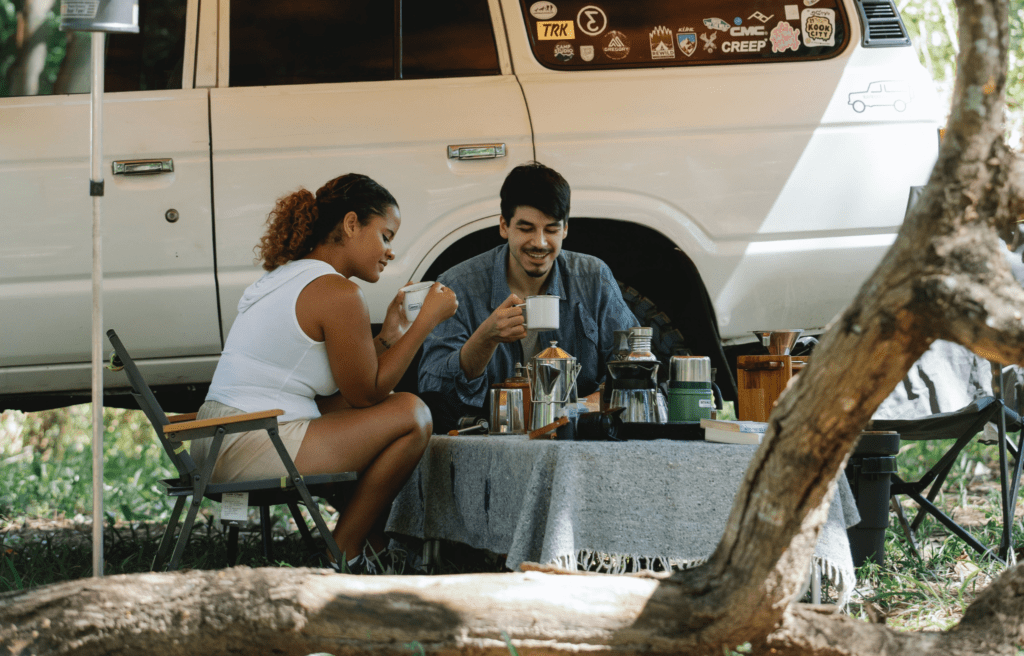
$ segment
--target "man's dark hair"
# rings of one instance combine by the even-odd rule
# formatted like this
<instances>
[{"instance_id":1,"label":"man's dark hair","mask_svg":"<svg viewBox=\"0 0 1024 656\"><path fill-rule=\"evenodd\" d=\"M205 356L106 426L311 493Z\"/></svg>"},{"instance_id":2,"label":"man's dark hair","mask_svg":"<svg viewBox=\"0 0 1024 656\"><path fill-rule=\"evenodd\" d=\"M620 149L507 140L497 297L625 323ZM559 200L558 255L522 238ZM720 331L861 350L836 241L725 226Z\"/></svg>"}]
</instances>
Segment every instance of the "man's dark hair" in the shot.
<instances>
[{"instance_id":1,"label":"man's dark hair","mask_svg":"<svg viewBox=\"0 0 1024 656\"><path fill-rule=\"evenodd\" d=\"M522 206L532 207L560 222L567 223L570 207L570 188L568 183L557 171L537 162L530 162L514 168L507 176L500 190L501 214L507 222L511 221L517 207Z\"/></svg>"}]
</instances>

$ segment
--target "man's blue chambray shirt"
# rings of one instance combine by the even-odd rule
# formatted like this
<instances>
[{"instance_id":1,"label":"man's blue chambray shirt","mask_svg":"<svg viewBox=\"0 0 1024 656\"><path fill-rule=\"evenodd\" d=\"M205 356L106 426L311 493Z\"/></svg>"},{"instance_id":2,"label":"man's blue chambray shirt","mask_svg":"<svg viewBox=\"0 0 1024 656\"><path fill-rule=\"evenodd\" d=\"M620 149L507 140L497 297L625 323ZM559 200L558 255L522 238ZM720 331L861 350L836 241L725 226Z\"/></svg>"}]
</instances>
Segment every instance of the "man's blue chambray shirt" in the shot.
<instances>
[{"instance_id":1,"label":"man's blue chambray shirt","mask_svg":"<svg viewBox=\"0 0 1024 656\"><path fill-rule=\"evenodd\" d=\"M460 366L460 350L471 335L511 293L507 281L509 246L504 244L455 266L437 278L456 293L459 303L456 314L436 327L426 340L418 372L419 392L456 393L461 403L480 408L486 404L486 392L491 384L503 381L514 374L514 363L523 361L523 350L519 341L499 344L484 373L475 379L467 379ZM577 384L580 397L593 393L606 375L606 361L614 346L613 331L629 329L639 324L623 299L609 267L596 257L562 250L553 265L545 293L559 297L559 330L538 332L538 349L543 350L553 340L582 365Z\"/></svg>"}]
</instances>

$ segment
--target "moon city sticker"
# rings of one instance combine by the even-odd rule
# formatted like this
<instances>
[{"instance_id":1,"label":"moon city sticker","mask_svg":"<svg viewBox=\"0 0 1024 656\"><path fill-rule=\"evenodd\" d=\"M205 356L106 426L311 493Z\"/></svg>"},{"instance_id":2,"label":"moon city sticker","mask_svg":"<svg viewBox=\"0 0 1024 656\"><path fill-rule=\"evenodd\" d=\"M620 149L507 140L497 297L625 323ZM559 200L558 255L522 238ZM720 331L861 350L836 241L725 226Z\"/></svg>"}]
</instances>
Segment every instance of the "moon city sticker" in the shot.
<instances>
[{"instance_id":1,"label":"moon city sticker","mask_svg":"<svg viewBox=\"0 0 1024 656\"><path fill-rule=\"evenodd\" d=\"M811 8L802 10L801 23L803 31L803 44L810 47L835 46L835 13L834 9Z\"/></svg>"},{"instance_id":2,"label":"moon city sticker","mask_svg":"<svg viewBox=\"0 0 1024 656\"><path fill-rule=\"evenodd\" d=\"M770 40L772 44L772 52L781 53L791 48L795 53L800 45L799 35L801 31L794 29L788 22L780 21L772 30L770 36Z\"/></svg>"},{"instance_id":3,"label":"moon city sticker","mask_svg":"<svg viewBox=\"0 0 1024 656\"><path fill-rule=\"evenodd\" d=\"M614 60L620 60L628 56L630 49L630 40L622 33L614 30L607 33L604 37L604 43L603 50L606 56Z\"/></svg>"}]
</instances>

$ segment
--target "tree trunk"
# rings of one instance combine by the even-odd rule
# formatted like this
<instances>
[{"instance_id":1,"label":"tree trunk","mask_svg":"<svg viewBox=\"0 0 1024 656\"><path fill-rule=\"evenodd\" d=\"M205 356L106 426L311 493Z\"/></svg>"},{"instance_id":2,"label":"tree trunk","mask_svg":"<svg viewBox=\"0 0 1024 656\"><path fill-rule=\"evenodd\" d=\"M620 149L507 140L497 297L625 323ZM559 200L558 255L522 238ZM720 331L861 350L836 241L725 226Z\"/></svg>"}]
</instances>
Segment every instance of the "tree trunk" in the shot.
<instances>
[{"instance_id":1,"label":"tree trunk","mask_svg":"<svg viewBox=\"0 0 1024 656\"><path fill-rule=\"evenodd\" d=\"M1006 364L1024 360L1024 292L1011 275L998 236L1012 240L1024 211L1024 165L1003 143L1002 122L1008 39L1006 2L961 0L959 73L950 123L928 186L906 220L891 250L848 308L828 328L814 357L771 413L769 430L742 483L721 543L706 565L659 580L604 576L553 577L539 573L442 577L347 577L300 570L231 570L217 573L155 574L73 582L0 597L0 637L14 654L43 653L285 653L407 653L413 640L432 652L506 653L501 630L532 653L598 649L623 654L644 652L715 653L745 642L783 654L866 654L916 652L968 654L1012 653L1022 634L1024 571L1010 569L968 609L958 629L945 633L899 634L886 628L790 605L805 575L835 477L871 414L935 338L959 342L982 356Z\"/></svg>"}]
</instances>

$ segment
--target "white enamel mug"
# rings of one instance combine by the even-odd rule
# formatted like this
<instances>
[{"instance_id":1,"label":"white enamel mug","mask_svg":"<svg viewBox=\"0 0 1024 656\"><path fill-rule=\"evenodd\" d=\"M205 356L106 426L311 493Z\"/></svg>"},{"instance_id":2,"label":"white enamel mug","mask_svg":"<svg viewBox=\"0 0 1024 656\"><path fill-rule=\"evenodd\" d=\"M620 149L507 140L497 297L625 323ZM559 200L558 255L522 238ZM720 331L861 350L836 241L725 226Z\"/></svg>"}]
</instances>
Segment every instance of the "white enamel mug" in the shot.
<instances>
[{"instance_id":1,"label":"white enamel mug","mask_svg":"<svg viewBox=\"0 0 1024 656\"><path fill-rule=\"evenodd\" d=\"M525 328L529 331L557 330L559 326L559 305L560 297L552 295L527 296L526 302L517 306L522 308Z\"/></svg>"},{"instance_id":2,"label":"white enamel mug","mask_svg":"<svg viewBox=\"0 0 1024 656\"><path fill-rule=\"evenodd\" d=\"M408 285L400 289L405 293L403 300L403 306L407 320L411 322L415 320L430 289L433 284L432 280Z\"/></svg>"}]
</instances>

